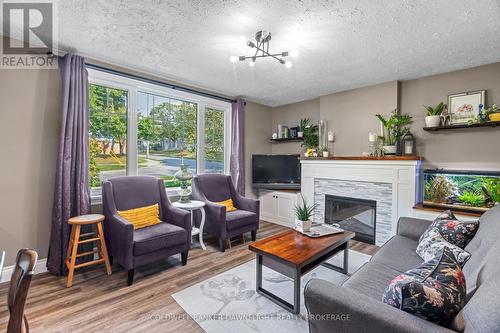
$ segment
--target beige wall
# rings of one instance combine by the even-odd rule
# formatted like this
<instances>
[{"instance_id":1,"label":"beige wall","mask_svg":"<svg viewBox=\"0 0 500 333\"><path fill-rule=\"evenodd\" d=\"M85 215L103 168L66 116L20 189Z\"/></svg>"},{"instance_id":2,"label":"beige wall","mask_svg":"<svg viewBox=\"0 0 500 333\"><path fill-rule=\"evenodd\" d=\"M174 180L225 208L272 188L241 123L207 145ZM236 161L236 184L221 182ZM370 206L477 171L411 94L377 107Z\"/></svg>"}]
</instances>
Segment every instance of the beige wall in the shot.
<instances>
[{"instance_id":1,"label":"beige wall","mask_svg":"<svg viewBox=\"0 0 500 333\"><path fill-rule=\"evenodd\" d=\"M328 128L335 133L335 141L333 145L333 153L338 156L355 155L361 155L362 152L368 151L368 132L375 132L380 133L380 123L374 115L378 113L385 115L389 113L397 107L397 81L383 84L341 92L320 97L320 118L328 121Z\"/></svg>"},{"instance_id":2,"label":"beige wall","mask_svg":"<svg viewBox=\"0 0 500 333\"><path fill-rule=\"evenodd\" d=\"M58 70L0 70L0 149L2 156L2 163L0 163L0 250L6 250L7 256L6 265L13 265L18 248L29 247L35 249L39 254L39 258L46 258L49 244L55 170L60 128L60 76Z\"/></svg>"},{"instance_id":3,"label":"beige wall","mask_svg":"<svg viewBox=\"0 0 500 333\"><path fill-rule=\"evenodd\" d=\"M500 104L500 62L479 67L402 82L392 82L323 96L319 98L319 113L309 106L316 104L318 99L272 108L273 127L280 122L294 123L301 118L309 116L315 119L326 119L330 130L334 131L336 138L333 148L334 155L359 155L368 149L368 135L369 131L380 132L380 126L375 113L387 114L398 105L402 113L408 113L415 119L411 129L417 139L417 153L424 158L424 168L430 167L496 170L500 170L500 132L497 127L434 132L430 133L423 131L425 112L423 105L435 105L441 101L447 102L447 95L454 93L483 89L487 90L487 105ZM295 153L300 151L299 144L286 143L273 145L273 153Z\"/></svg>"},{"instance_id":4,"label":"beige wall","mask_svg":"<svg viewBox=\"0 0 500 333\"><path fill-rule=\"evenodd\" d=\"M423 131L425 111L422 105L435 105L442 101L447 103L447 96L450 94L483 89L487 89L487 105L500 104L500 62L470 69L408 81L401 82L400 96L402 113L410 113L414 117L413 133L417 136L418 153L425 158L425 167L459 168L468 169L500 170L500 130L496 128L483 128L434 132L430 133Z\"/></svg>"},{"instance_id":5,"label":"beige wall","mask_svg":"<svg viewBox=\"0 0 500 333\"><path fill-rule=\"evenodd\" d=\"M256 197L257 193L256 191L252 189L252 154L271 154L271 145L269 140L270 138L272 118L271 117L271 108L259 104L248 102L245 109L245 149L246 185L246 195L250 197Z\"/></svg>"},{"instance_id":6,"label":"beige wall","mask_svg":"<svg viewBox=\"0 0 500 333\"><path fill-rule=\"evenodd\" d=\"M279 124L289 127L297 127L301 118L311 118L312 122L317 122L320 118L320 98L273 108L272 109L272 125L271 132L267 135L270 139L273 133L277 133L277 129ZM272 154L297 154L301 151L300 143L296 142L289 142L285 143L272 143Z\"/></svg>"}]
</instances>

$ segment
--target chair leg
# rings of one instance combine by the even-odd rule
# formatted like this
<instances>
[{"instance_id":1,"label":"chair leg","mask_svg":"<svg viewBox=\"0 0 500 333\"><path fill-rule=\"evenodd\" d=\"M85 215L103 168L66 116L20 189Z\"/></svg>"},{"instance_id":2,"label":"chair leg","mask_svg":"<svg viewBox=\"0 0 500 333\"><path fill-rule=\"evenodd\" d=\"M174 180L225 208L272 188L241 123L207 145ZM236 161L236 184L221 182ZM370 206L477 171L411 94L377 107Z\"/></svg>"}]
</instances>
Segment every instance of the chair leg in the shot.
<instances>
[{"instance_id":1,"label":"chair leg","mask_svg":"<svg viewBox=\"0 0 500 333\"><path fill-rule=\"evenodd\" d=\"M181 252L181 256L182 266L185 266L187 264L188 256L188 252L187 250L183 252Z\"/></svg>"},{"instance_id":2,"label":"chair leg","mask_svg":"<svg viewBox=\"0 0 500 333\"><path fill-rule=\"evenodd\" d=\"M226 246L226 241L225 239L221 239L220 237L219 242L219 247L221 252L225 252Z\"/></svg>"},{"instance_id":3,"label":"chair leg","mask_svg":"<svg viewBox=\"0 0 500 333\"><path fill-rule=\"evenodd\" d=\"M127 276L127 285L130 286L132 285L134 281L134 277L135 269L130 269L129 271L128 269Z\"/></svg>"},{"instance_id":4,"label":"chair leg","mask_svg":"<svg viewBox=\"0 0 500 333\"><path fill-rule=\"evenodd\" d=\"M72 227L76 228L75 229L72 240L73 240L72 244L73 244L70 257L69 259L69 263L67 281L67 286L68 288L72 286L74 273L76 262L76 257L78 248L78 244L80 236L80 225L76 225Z\"/></svg>"},{"instance_id":5,"label":"chair leg","mask_svg":"<svg viewBox=\"0 0 500 333\"><path fill-rule=\"evenodd\" d=\"M226 239L227 246L230 250L232 248L231 244L231 240L229 237L228 239Z\"/></svg>"},{"instance_id":6,"label":"chair leg","mask_svg":"<svg viewBox=\"0 0 500 333\"><path fill-rule=\"evenodd\" d=\"M253 230L252 232L251 230L251 237L252 241L256 241L257 230Z\"/></svg>"}]
</instances>

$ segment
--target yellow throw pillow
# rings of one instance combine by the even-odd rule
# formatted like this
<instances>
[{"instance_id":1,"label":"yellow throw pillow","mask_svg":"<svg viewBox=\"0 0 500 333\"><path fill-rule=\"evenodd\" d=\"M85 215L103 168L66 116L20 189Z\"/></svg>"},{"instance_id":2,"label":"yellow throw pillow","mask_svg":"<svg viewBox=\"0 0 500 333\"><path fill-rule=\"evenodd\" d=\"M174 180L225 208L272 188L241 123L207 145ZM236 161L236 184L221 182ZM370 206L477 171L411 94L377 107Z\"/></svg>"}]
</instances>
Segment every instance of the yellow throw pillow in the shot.
<instances>
[{"instance_id":1,"label":"yellow throw pillow","mask_svg":"<svg viewBox=\"0 0 500 333\"><path fill-rule=\"evenodd\" d=\"M158 203L150 206L136 208L128 210L122 211L118 211L118 214L129 222L133 224L134 230L157 224L160 222L159 217L159 208Z\"/></svg>"},{"instance_id":2,"label":"yellow throw pillow","mask_svg":"<svg viewBox=\"0 0 500 333\"><path fill-rule=\"evenodd\" d=\"M216 204L222 205L226 207L226 212L231 212L237 210L237 208L235 207L232 199L228 199L220 202L216 202Z\"/></svg>"}]
</instances>

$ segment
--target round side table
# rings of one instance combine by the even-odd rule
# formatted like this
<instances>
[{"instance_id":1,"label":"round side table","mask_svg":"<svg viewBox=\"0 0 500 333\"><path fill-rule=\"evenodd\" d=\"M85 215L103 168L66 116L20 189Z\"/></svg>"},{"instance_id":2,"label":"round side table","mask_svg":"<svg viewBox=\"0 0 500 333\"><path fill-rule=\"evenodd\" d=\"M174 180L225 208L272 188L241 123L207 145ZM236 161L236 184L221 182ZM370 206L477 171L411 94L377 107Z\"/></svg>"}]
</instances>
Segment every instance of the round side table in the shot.
<instances>
[{"instance_id":1,"label":"round side table","mask_svg":"<svg viewBox=\"0 0 500 333\"><path fill-rule=\"evenodd\" d=\"M173 206L189 211L191 215L192 236L199 235L199 242L203 250L207 250L203 241L203 229L205 221L205 211L204 209L205 203L201 201L192 200L188 203L173 202ZM201 218L200 227L198 228L195 227L193 221L193 211L199 209L201 213Z\"/></svg>"}]
</instances>

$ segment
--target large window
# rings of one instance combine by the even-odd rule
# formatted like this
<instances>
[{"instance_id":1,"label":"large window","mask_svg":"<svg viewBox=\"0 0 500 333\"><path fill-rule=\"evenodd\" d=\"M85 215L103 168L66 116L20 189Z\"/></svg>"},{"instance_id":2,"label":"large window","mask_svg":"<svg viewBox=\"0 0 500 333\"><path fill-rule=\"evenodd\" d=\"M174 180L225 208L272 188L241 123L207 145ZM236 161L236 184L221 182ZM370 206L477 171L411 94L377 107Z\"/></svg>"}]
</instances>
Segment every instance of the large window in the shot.
<instances>
[{"instance_id":1,"label":"large window","mask_svg":"<svg viewBox=\"0 0 500 333\"><path fill-rule=\"evenodd\" d=\"M228 173L230 104L226 102L178 91L161 86L99 71L88 68L90 81L89 96L90 117L89 121L90 179L93 197L100 195L101 182L109 178L121 175L151 175L164 179L166 187L176 187L181 186L174 176L182 162L194 173Z\"/></svg>"}]
</instances>

